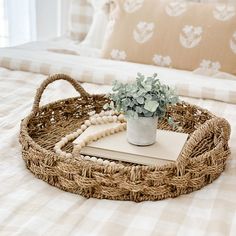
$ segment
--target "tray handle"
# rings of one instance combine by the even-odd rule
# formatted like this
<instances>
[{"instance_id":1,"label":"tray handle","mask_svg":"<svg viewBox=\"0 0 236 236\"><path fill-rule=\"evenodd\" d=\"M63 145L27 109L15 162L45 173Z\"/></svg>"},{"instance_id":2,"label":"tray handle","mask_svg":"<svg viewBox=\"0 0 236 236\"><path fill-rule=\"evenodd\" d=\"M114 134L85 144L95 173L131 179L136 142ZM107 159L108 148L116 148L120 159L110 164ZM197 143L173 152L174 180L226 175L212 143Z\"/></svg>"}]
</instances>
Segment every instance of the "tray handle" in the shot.
<instances>
[{"instance_id":1,"label":"tray handle","mask_svg":"<svg viewBox=\"0 0 236 236\"><path fill-rule=\"evenodd\" d=\"M39 104L43 93L47 86L55 81L60 80L64 80L69 82L75 89L77 91L80 93L81 97L85 98L85 99L89 97L90 96L79 83L79 82L67 75L63 74L56 74L51 76L50 76L45 80L43 82L37 90L34 100L32 111L33 113L37 112L39 108Z\"/></svg>"},{"instance_id":2,"label":"tray handle","mask_svg":"<svg viewBox=\"0 0 236 236\"><path fill-rule=\"evenodd\" d=\"M194 132L187 142L185 147L178 161L177 162L177 168L180 175L182 175L185 173L185 169L189 163L189 155L193 150L197 143L201 141L205 136L208 132L214 133L218 131L219 129L221 132L221 141L216 145L228 146L228 142L230 138L231 130L230 124L227 120L223 118L216 117L207 121L196 130Z\"/></svg>"}]
</instances>

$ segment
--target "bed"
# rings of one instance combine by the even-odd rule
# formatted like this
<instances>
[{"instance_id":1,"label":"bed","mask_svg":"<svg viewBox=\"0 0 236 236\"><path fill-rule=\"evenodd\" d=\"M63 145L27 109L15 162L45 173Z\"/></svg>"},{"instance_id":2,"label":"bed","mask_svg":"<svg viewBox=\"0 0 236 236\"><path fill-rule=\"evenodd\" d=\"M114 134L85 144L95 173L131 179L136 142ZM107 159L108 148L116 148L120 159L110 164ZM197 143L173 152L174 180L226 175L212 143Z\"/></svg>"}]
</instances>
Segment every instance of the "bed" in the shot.
<instances>
[{"instance_id":1,"label":"bed","mask_svg":"<svg viewBox=\"0 0 236 236\"><path fill-rule=\"evenodd\" d=\"M100 50L79 45L72 40L63 38L45 42L36 42L12 48L0 49L0 189L0 235L78 235L82 236L95 235L158 235L165 236L169 235L226 236L232 236L236 234L236 95L236 76L220 73L211 77L194 72L166 68L141 64L100 59ZM227 162L226 168L220 177L211 184L198 191L172 199L153 202L152 201L139 203L120 201L89 199L59 190L38 179L28 171L21 157L21 149L18 139L20 121L30 112L36 90L42 82L48 75L56 73L65 73L78 80L89 93L106 93L111 91L111 84L114 79L125 81L132 80L138 71L148 75L156 72L162 81L175 87L183 100L200 106L209 110L216 115L226 118L231 126L231 137L230 141L231 155ZM54 85L50 85L43 98L43 104L62 98L76 96L76 92L65 82L58 81Z\"/></svg>"}]
</instances>

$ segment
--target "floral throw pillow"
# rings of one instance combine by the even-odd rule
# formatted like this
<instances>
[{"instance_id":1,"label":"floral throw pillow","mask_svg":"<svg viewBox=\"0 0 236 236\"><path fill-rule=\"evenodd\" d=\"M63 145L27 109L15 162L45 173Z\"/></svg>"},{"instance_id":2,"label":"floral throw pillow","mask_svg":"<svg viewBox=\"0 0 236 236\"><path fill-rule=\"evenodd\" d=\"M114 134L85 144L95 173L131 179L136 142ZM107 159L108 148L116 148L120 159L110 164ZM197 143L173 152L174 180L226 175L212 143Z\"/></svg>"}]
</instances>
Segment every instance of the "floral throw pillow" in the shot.
<instances>
[{"instance_id":1,"label":"floral throw pillow","mask_svg":"<svg viewBox=\"0 0 236 236\"><path fill-rule=\"evenodd\" d=\"M187 70L194 70L198 68L202 68L214 71L224 71L232 74L236 74L236 5L224 3L205 3L189 2L178 0L114 0L115 4L112 12L110 18L103 47L103 57L116 60L122 60L141 63Z\"/></svg>"}]
</instances>

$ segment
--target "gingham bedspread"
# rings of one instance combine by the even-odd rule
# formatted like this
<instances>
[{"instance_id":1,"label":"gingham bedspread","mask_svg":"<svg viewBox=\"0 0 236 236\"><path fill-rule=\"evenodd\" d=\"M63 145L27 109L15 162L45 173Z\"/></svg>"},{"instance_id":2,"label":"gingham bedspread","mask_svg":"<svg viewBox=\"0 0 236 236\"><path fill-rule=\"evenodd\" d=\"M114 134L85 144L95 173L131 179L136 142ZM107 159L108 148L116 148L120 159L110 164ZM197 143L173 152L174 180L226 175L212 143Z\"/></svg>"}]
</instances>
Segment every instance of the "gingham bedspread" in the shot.
<instances>
[{"instance_id":1,"label":"gingham bedspread","mask_svg":"<svg viewBox=\"0 0 236 236\"><path fill-rule=\"evenodd\" d=\"M20 47L22 48L12 48L0 49L0 66L12 70L16 70L37 73L47 75L57 73L63 73L67 74L81 82L86 82L104 85L111 85L115 79L124 82L132 81L138 72L148 75L151 75L156 72L161 81L170 85L176 88L179 95L200 98L214 99L226 102L236 103L236 76L229 75L223 72L215 75L218 77L210 77L193 73L189 71L185 71L135 63L109 60L107 60L90 56L79 56L79 50L77 55L71 55L67 53L57 53L46 50L38 49L26 48Z\"/></svg>"},{"instance_id":2,"label":"gingham bedspread","mask_svg":"<svg viewBox=\"0 0 236 236\"><path fill-rule=\"evenodd\" d=\"M236 236L236 104L232 104L218 101L197 99L184 97L185 100L208 109L212 112L227 119L231 123L232 133L230 143L232 154L223 173L216 181L200 190L177 198L153 202L145 202L139 203L119 201L89 199L59 190L36 178L27 170L21 156L21 150L18 139L20 120L30 112L36 88L46 77L45 75L19 71L12 71L1 67L0 72L0 232L1 236L30 235L55 235L60 236L71 235L88 236L92 235L111 236L121 235L168 236L182 235L191 236ZM66 82L58 82L49 87L44 96L43 103L64 97L70 97L77 94ZM84 88L91 93L105 93L111 88L107 85L99 85L83 83ZM196 88L197 93L203 94ZM227 87L229 91L234 88ZM229 99L227 92L225 96Z\"/></svg>"}]
</instances>

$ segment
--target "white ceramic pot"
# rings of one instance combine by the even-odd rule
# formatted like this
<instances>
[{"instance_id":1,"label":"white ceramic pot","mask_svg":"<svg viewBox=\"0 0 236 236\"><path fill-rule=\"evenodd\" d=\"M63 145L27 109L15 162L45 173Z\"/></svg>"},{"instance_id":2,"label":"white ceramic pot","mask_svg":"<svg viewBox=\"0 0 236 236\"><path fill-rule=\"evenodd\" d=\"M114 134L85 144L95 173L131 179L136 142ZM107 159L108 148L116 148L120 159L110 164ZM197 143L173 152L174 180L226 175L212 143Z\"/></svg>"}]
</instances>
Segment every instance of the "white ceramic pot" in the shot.
<instances>
[{"instance_id":1,"label":"white ceramic pot","mask_svg":"<svg viewBox=\"0 0 236 236\"><path fill-rule=\"evenodd\" d=\"M144 146L153 144L156 140L156 133L158 118L156 117L139 117L138 119L130 118L127 119L127 139L129 143L136 145Z\"/></svg>"}]
</instances>

